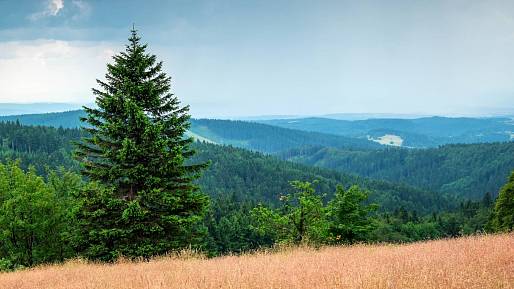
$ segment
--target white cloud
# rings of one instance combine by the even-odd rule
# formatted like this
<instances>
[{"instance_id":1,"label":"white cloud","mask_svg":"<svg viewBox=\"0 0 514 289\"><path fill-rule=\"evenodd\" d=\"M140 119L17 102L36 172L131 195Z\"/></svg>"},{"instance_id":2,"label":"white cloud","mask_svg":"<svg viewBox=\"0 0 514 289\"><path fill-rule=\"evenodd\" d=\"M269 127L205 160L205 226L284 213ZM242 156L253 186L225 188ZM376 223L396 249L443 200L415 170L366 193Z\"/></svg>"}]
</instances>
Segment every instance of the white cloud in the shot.
<instances>
[{"instance_id":1,"label":"white cloud","mask_svg":"<svg viewBox=\"0 0 514 289\"><path fill-rule=\"evenodd\" d=\"M46 5L45 10L31 14L29 17L30 20L35 21L45 17L52 16L57 16L60 11L64 8L64 0L48 0Z\"/></svg>"},{"instance_id":2,"label":"white cloud","mask_svg":"<svg viewBox=\"0 0 514 289\"><path fill-rule=\"evenodd\" d=\"M80 0L73 0L72 3L75 8L76 6L77 12L77 13L72 16L73 21L74 20L78 20L86 17L90 15L91 13L91 5L88 3L84 1Z\"/></svg>"},{"instance_id":3,"label":"white cloud","mask_svg":"<svg viewBox=\"0 0 514 289\"><path fill-rule=\"evenodd\" d=\"M75 42L52 40L37 40L33 41L13 42L0 42L0 102L42 102L40 101L87 103L94 99L91 93L91 88L96 87L95 78L103 78L106 69L105 64L109 62L114 51L111 45L107 43L93 42Z\"/></svg>"},{"instance_id":4,"label":"white cloud","mask_svg":"<svg viewBox=\"0 0 514 289\"><path fill-rule=\"evenodd\" d=\"M48 10L51 15L56 16L59 12L60 10L64 8L64 0L50 0L48 6Z\"/></svg>"}]
</instances>

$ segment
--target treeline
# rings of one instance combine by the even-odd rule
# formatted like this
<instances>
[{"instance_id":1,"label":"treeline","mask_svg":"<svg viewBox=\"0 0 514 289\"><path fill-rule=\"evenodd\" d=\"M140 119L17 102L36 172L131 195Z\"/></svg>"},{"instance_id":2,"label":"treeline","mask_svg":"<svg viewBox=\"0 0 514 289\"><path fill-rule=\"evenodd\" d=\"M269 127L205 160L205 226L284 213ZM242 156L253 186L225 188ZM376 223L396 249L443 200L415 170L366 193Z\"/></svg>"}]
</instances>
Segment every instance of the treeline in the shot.
<instances>
[{"instance_id":1,"label":"treeline","mask_svg":"<svg viewBox=\"0 0 514 289\"><path fill-rule=\"evenodd\" d=\"M301 182L293 182L291 193L283 194L279 205L270 207L257 203L238 199L236 195L228 195L214 199L206 221L209 233L208 251L219 254L243 252L278 243L292 243L303 240L315 245L360 242L410 242L442 238L455 237L479 233L512 230L498 225L494 222L501 216L500 209L495 209L490 193L485 195L481 201L463 201L454 209L427 214L423 214L416 210L408 210L401 206L390 212L380 212L378 205L365 201L369 193L356 186L346 189L338 187L327 202L321 201L325 196L314 189L315 183ZM300 229L301 215L305 216L304 224L306 228ZM511 205L510 216L514 213L514 207ZM504 217L504 224L512 223ZM504 187L512 186L512 182Z\"/></svg>"},{"instance_id":2,"label":"treeline","mask_svg":"<svg viewBox=\"0 0 514 289\"><path fill-rule=\"evenodd\" d=\"M0 237L0 269L7 270L51 262L57 262L79 256L107 261L111 261L122 256L128 257L149 256L144 246L124 242L142 235L133 231L127 236L128 230L140 230L125 222L137 216L129 204L122 216L113 216L109 214L117 206L122 205L123 201L111 199L108 208L91 210L91 202L102 208L101 200L109 199L105 193L97 194L93 192L103 189L92 183L85 183L78 174L62 171L50 171L46 179L37 175L33 169L22 171L17 163L12 162L5 165L0 164L0 225L2 229ZM187 235L187 244L212 256L225 253L235 253L253 250L265 246L271 246L278 243L304 244L317 244L351 242L364 239L374 226L367 213L375 209L377 205L362 205L367 194L356 186L346 190L339 186L332 200L325 205L320 194L316 193L310 182L292 182L294 193L281 195L281 205L276 208L269 207L261 203L252 205L247 202L238 200L233 197L229 199L221 198L214 200L211 207L200 222L191 223L193 235ZM96 225L90 223L92 219L104 222ZM176 240L183 235L170 236ZM115 230L111 222L117 222Z\"/></svg>"},{"instance_id":3,"label":"treeline","mask_svg":"<svg viewBox=\"0 0 514 289\"><path fill-rule=\"evenodd\" d=\"M509 181L502 189L501 200L495 204L489 193L482 200L462 202L456 209L450 211L421 215L414 210L407 210L401 207L391 212L379 213L376 204L367 202L368 192L355 185L346 189L339 185L326 202L326 196L315 189L315 183L296 181L291 183L291 192L282 194L277 205L269 206L262 203L239 199L235 194L219 196L211 200L211 205L200 222L195 223L195 237L188 240L190 245L210 256L231 253L241 253L278 244L308 244L316 246L327 244L351 244L357 242L408 242L438 238L453 237L481 232L508 231L513 229L514 207L514 172ZM84 209L91 200L91 191L99 188L85 182L78 174L62 170L49 172L46 178L37 175L33 169L22 171L17 163L12 162L5 165L0 164L0 225L2 229L0 247L0 269L9 270L43 263L58 262L79 256L107 261L116 259L122 255L120 251L104 252L105 248L89 245L93 234L107 234L107 239L118 243L115 231L92 231L84 217ZM126 257L139 256L138 252L124 251Z\"/></svg>"},{"instance_id":4,"label":"treeline","mask_svg":"<svg viewBox=\"0 0 514 289\"><path fill-rule=\"evenodd\" d=\"M69 151L72 149L72 140L79 140L84 134L80 129L67 129L59 128L55 129L43 126L29 126L21 125L19 121L14 122L0 122L0 142L1 146L17 152L36 153L44 153L49 154L62 149Z\"/></svg>"},{"instance_id":5,"label":"treeline","mask_svg":"<svg viewBox=\"0 0 514 289\"><path fill-rule=\"evenodd\" d=\"M385 150L365 151L359 151L320 147L311 147L294 149L281 154L282 158L300 163L332 169L348 173L354 173L364 177L387 180L393 182L404 183L427 190L440 192L466 198L479 199L483 196L485 192L496 193L514 166L514 141L504 143L478 144L454 144L432 149L412 149L390 148Z\"/></svg>"}]
</instances>

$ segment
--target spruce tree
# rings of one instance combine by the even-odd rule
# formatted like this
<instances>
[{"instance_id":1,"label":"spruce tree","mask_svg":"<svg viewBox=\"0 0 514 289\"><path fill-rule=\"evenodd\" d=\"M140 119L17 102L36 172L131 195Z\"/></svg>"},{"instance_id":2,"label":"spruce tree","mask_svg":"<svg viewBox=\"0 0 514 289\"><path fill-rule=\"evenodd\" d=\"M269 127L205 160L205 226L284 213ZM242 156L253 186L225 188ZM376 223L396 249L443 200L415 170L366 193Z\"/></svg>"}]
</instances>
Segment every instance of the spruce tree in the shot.
<instances>
[{"instance_id":1,"label":"spruce tree","mask_svg":"<svg viewBox=\"0 0 514 289\"><path fill-rule=\"evenodd\" d=\"M183 136L189 126L189 106L182 106L176 96L170 92L171 80L162 70L163 64L153 55L146 52L148 46L141 43L136 30L132 29L126 50L114 56L112 64L108 64L104 82L98 79L99 89L93 89L97 107L84 107L87 114L82 120L89 135L77 144L76 156L83 163L83 174L98 184L85 191L82 218L84 233L82 248L91 258L111 260L120 255L131 257L149 257L194 244L202 236L198 224L204 213L209 200L193 182L206 164L190 164L186 161L195 153L191 148L192 139Z\"/></svg>"}]
</instances>

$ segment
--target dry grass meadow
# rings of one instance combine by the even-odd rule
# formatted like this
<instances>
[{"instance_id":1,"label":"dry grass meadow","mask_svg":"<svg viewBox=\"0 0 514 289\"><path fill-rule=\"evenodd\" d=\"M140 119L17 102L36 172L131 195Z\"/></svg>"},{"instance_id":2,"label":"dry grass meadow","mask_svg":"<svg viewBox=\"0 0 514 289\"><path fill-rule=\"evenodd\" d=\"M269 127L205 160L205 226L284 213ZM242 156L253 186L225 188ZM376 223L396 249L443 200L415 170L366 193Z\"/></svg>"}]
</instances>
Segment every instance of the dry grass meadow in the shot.
<instances>
[{"instance_id":1,"label":"dry grass meadow","mask_svg":"<svg viewBox=\"0 0 514 289\"><path fill-rule=\"evenodd\" d=\"M76 261L60 265L47 266L11 273L0 273L0 288L17 289L33 289L42 288L49 289L74 288L78 289L107 288L131 289L156 288L467 288L514 288L514 234L506 235L478 236L457 239L433 241L404 245L360 245L348 247L328 247L317 250L306 248L287 249L277 252L263 252L239 256L229 256L211 259L170 257L157 259L150 262L122 262L113 265L99 264L88 264Z\"/></svg>"}]
</instances>

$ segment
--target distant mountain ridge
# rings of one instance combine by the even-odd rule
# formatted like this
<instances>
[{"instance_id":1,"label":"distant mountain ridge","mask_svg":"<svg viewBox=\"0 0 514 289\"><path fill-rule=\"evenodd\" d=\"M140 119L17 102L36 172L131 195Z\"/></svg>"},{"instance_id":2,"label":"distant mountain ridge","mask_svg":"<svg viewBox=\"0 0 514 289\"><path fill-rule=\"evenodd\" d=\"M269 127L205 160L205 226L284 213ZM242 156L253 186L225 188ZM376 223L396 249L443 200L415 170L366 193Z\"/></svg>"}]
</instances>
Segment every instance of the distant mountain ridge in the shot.
<instances>
[{"instance_id":1,"label":"distant mountain ridge","mask_svg":"<svg viewBox=\"0 0 514 289\"><path fill-rule=\"evenodd\" d=\"M80 117L86 116L85 110L70 110L72 111L57 112L53 112L37 114L24 114L20 115L0 116L0 121L11 121L13 122L18 121L22 124L27 125L36 125L56 127L71 128L77 128L83 125L80 120Z\"/></svg>"},{"instance_id":2,"label":"distant mountain ridge","mask_svg":"<svg viewBox=\"0 0 514 289\"><path fill-rule=\"evenodd\" d=\"M506 117L482 118L469 118L429 117L409 119L398 119L392 118L357 120L350 121L344 119L312 118L305 118L243 121L241 120L192 119L190 135L198 139L220 144L227 144L270 153L303 145L318 145L336 147L353 147L359 149L373 148L378 149L385 145L390 145L414 148L426 148L455 143L479 143L502 142L514 140L514 120ZM21 124L73 128L81 126L80 117L86 115L82 109L73 111L5 116L0 116L0 121L14 121L19 120ZM276 144L280 142L284 145L269 145L270 140Z\"/></svg>"},{"instance_id":3,"label":"distant mountain ridge","mask_svg":"<svg viewBox=\"0 0 514 289\"><path fill-rule=\"evenodd\" d=\"M363 138L353 138L342 136L297 130L289 129L252 122L224 120L202 119L191 119L191 126L188 134L193 137L199 140L217 144L231 145L247 149L268 153L274 153L299 147L306 146L318 145L342 148L367 149L380 149L384 146ZM80 118L86 115L84 110L77 110L65 112L55 113L21 115L15 116L6 116L0 117L0 121L18 121L22 124L27 125L37 125L68 128L75 128L85 125L80 122Z\"/></svg>"},{"instance_id":4,"label":"distant mountain ridge","mask_svg":"<svg viewBox=\"0 0 514 289\"><path fill-rule=\"evenodd\" d=\"M82 105L78 104L64 103L46 103L40 103L0 103L0 116L22 115L27 114L36 114L54 112L59 112L75 110L81 109Z\"/></svg>"},{"instance_id":5,"label":"distant mountain ridge","mask_svg":"<svg viewBox=\"0 0 514 289\"><path fill-rule=\"evenodd\" d=\"M514 123L512 119L504 117L484 118L470 118L427 117L412 119L379 119L357 120L353 121L323 118L307 118L290 120L280 119L257 121L261 123L293 129L339 135L348 137L367 138L375 140L386 135L394 135L402 138L403 146L420 148L429 147L436 147L440 145L455 143L481 143L511 141L514 137Z\"/></svg>"}]
</instances>

